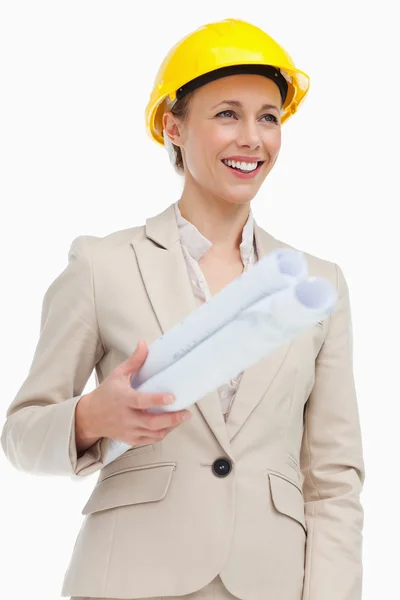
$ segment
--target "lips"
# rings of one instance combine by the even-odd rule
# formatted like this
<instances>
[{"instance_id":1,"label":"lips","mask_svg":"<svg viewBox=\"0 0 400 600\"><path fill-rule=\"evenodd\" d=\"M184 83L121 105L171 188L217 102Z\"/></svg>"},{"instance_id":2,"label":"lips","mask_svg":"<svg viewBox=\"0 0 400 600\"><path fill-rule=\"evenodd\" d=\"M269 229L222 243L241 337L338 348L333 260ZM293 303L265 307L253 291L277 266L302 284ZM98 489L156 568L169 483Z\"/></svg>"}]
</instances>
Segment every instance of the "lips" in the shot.
<instances>
[{"instance_id":1,"label":"lips","mask_svg":"<svg viewBox=\"0 0 400 600\"><path fill-rule=\"evenodd\" d=\"M227 165L222 159L221 163L228 169L229 169L230 173L234 176L241 179L250 179L256 177L265 161L259 162L258 161L256 168L249 171L239 170L238 168Z\"/></svg>"},{"instance_id":2,"label":"lips","mask_svg":"<svg viewBox=\"0 0 400 600\"><path fill-rule=\"evenodd\" d=\"M236 156L225 157L225 158L221 160L227 160L234 161L251 163L254 162L266 162L260 157L255 157L238 155Z\"/></svg>"}]
</instances>

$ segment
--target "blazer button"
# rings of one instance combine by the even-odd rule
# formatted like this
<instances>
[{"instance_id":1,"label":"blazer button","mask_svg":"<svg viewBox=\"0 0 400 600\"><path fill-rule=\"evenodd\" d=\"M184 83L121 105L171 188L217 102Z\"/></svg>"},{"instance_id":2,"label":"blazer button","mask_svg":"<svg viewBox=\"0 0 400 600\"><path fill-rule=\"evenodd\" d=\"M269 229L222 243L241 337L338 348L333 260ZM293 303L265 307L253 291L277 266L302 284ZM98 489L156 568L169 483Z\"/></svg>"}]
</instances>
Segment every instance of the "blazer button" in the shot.
<instances>
[{"instance_id":1,"label":"blazer button","mask_svg":"<svg viewBox=\"0 0 400 600\"><path fill-rule=\"evenodd\" d=\"M232 465L230 461L224 458L220 458L215 461L212 466L213 473L218 477L225 477L229 474L232 469Z\"/></svg>"}]
</instances>

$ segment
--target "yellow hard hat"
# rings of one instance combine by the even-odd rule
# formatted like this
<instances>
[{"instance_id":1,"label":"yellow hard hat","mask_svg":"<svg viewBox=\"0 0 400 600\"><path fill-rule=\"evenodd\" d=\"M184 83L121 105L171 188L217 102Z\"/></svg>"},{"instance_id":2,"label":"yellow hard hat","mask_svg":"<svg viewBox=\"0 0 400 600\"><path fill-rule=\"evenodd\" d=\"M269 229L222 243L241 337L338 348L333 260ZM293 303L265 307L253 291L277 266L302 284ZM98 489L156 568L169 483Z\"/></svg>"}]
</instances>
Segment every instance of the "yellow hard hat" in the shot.
<instances>
[{"instance_id":1,"label":"yellow hard hat","mask_svg":"<svg viewBox=\"0 0 400 600\"><path fill-rule=\"evenodd\" d=\"M231 74L248 72L262 74L276 81L284 101L282 108L281 123L285 122L295 112L309 90L309 76L295 67L292 59L280 45L260 28L241 20L228 19L223 21L204 25L181 40L170 50L159 68L145 113L147 131L154 140L163 145L162 115L170 108L171 104L188 91L219 77Z\"/></svg>"}]
</instances>

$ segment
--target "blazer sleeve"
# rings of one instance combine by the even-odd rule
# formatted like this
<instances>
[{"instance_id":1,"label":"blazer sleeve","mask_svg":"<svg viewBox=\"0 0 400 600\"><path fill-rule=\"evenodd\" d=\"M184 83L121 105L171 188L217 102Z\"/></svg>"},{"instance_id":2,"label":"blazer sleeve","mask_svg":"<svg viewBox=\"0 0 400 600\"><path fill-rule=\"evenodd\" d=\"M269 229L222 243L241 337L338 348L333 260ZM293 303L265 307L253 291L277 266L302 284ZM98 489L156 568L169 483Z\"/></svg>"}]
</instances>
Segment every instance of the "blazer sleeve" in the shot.
<instances>
[{"instance_id":1,"label":"blazer sleeve","mask_svg":"<svg viewBox=\"0 0 400 600\"><path fill-rule=\"evenodd\" d=\"M353 370L353 346L351 313L348 286L339 265L335 265L336 270L338 299L330 317L328 333L316 360L315 383L305 406L304 419L304 431L300 458L308 535L307 539L303 600L362 600L362 533L364 516L360 498L365 477L361 433Z\"/></svg>"},{"instance_id":2,"label":"blazer sleeve","mask_svg":"<svg viewBox=\"0 0 400 600\"><path fill-rule=\"evenodd\" d=\"M15 468L36 475L55 475L84 476L101 469L108 451L109 439L101 438L78 458L75 441L75 409L93 369L104 353L98 326L94 301L90 248L90 244L94 238L90 236L80 236L72 242L68 256L68 263L65 269L51 284L45 293L42 305L40 334L30 369L26 378L8 409L1 436L1 445L7 458Z\"/></svg>"}]
</instances>

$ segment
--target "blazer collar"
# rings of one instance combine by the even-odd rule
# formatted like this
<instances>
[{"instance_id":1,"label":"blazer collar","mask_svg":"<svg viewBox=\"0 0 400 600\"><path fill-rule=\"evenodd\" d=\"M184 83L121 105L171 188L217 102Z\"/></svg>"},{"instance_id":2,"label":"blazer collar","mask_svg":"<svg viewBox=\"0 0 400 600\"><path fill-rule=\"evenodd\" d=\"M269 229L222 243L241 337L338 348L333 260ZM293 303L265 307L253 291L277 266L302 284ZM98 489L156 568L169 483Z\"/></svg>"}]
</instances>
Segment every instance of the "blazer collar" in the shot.
<instances>
[{"instance_id":1,"label":"blazer collar","mask_svg":"<svg viewBox=\"0 0 400 600\"><path fill-rule=\"evenodd\" d=\"M178 200L174 205L176 220L180 236L180 241L192 258L198 261L212 246L212 242L205 237L197 228L197 227L182 216L179 206ZM250 259L254 243L254 219L252 211L250 210L248 218L242 230L242 238L240 246L240 253L243 263L246 264Z\"/></svg>"}]
</instances>

